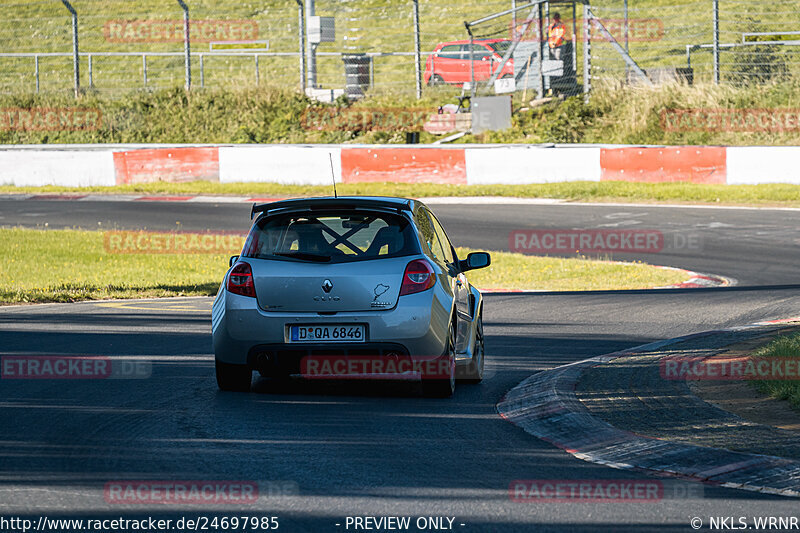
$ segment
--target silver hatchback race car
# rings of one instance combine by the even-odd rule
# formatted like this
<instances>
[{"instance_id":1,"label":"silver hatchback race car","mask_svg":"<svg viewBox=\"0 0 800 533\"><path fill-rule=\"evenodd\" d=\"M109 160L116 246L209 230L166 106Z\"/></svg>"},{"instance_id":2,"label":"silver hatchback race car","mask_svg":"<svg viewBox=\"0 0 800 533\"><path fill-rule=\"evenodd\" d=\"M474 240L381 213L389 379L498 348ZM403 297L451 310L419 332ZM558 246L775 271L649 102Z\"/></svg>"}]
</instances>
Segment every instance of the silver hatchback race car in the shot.
<instances>
[{"instance_id":1,"label":"silver hatchback race car","mask_svg":"<svg viewBox=\"0 0 800 533\"><path fill-rule=\"evenodd\" d=\"M490 265L489 253L472 253L460 261L444 229L428 207L416 200L378 197L331 197L287 200L253 206L251 217L257 216L240 256L234 256L212 307L212 327L218 388L228 391L249 391L254 370L273 378L292 376L328 379L420 379L425 396L448 397L454 393L456 379L476 383L482 381L484 368L483 303L481 293L469 284L464 272Z\"/></svg>"}]
</instances>

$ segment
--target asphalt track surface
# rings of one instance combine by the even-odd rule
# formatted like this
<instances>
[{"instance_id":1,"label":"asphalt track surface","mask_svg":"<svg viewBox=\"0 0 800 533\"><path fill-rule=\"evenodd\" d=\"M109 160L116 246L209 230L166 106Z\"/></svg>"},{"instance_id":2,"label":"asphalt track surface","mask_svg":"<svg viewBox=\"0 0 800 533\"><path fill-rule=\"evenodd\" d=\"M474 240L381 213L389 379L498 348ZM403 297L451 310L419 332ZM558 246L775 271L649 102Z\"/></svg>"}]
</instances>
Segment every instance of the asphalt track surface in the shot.
<instances>
[{"instance_id":1,"label":"asphalt track surface","mask_svg":"<svg viewBox=\"0 0 800 533\"><path fill-rule=\"evenodd\" d=\"M797 263L800 258L800 211L706 209L630 206L433 205L456 244L493 250L509 249L508 232L524 228L632 228L661 230L666 234L699 234L703 246L620 258L637 259L736 278L738 286L723 289L486 296L487 378L481 385L460 385L451 400L421 399L413 386L293 384L287 388L259 379L252 394L227 394L216 391L210 342L210 298L7 307L0 309L0 349L5 355L44 354L97 355L152 363L149 379L57 381L41 380L0 380L0 516L130 518L154 515L169 518L241 514L279 517L281 531L356 531L345 527L347 516L412 516L449 516L456 531L692 531L690 519L700 517L707 531L709 517L749 517L798 516L798 500L694 484L689 498L669 497L657 502L607 502L515 503L508 496L513 480L648 480L646 475L585 463L501 420L494 409L503 394L536 371L653 341L719 328L800 315L800 292ZM241 205L33 201L0 201L0 224L55 227L247 230L249 206ZM256 504L237 507L106 503L102 489L108 481L126 480L251 480L259 483L288 482L295 494L260 498Z\"/></svg>"}]
</instances>

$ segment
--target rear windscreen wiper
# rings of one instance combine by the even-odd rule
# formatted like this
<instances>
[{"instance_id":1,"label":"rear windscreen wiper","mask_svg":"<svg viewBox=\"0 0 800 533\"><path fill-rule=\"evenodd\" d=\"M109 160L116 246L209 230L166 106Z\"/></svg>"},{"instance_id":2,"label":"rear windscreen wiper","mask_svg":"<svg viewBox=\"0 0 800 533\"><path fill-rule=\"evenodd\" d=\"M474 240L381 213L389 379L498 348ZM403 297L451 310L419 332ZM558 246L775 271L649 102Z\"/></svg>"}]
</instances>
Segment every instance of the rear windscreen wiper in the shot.
<instances>
[{"instance_id":1,"label":"rear windscreen wiper","mask_svg":"<svg viewBox=\"0 0 800 533\"><path fill-rule=\"evenodd\" d=\"M322 262L327 262L331 260L331 256L301 252L280 252L272 254L276 256L286 257L309 261Z\"/></svg>"}]
</instances>

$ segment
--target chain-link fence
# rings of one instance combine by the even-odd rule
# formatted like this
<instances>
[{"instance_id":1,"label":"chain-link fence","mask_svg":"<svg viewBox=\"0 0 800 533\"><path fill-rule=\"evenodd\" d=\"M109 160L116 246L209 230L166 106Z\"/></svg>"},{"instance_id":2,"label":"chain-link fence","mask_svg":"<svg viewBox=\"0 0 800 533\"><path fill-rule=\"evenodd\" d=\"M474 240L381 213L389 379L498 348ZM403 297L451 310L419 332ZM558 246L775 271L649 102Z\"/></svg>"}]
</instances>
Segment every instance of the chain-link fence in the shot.
<instances>
[{"instance_id":1,"label":"chain-link fence","mask_svg":"<svg viewBox=\"0 0 800 533\"><path fill-rule=\"evenodd\" d=\"M73 0L71 4L77 13L81 87L101 90L121 90L182 86L185 81L183 11L176 0ZM189 2L193 86L240 87L264 82L299 85L298 62L298 9L295 1L265 4L261 2ZM0 4L3 16L0 20L0 68L4 74L0 83L0 90L7 92L39 90L47 91L71 88L73 81L73 37L69 10L60 0L31 0ZM227 41L270 41L266 43L248 43L236 51L234 45L222 46L214 43ZM263 46L264 55L258 55L255 46Z\"/></svg>"},{"instance_id":2,"label":"chain-link fence","mask_svg":"<svg viewBox=\"0 0 800 533\"><path fill-rule=\"evenodd\" d=\"M523 36L523 41L539 41L543 59L548 60L548 28L558 10L573 42L569 55L575 86L582 86L590 69L592 83L635 81L640 66L656 84L670 79L746 83L759 83L796 75L800 69L800 11L795 0L775 0L767 4L751 0L726 0L695 2L688 0L604 0L590 5L590 14L603 24L588 23L590 46L584 41L587 26L583 3L543 2L536 7L527 0L487 0L480 2L433 0L418 2L420 64L416 64L416 30L413 0L317 0L314 14L335 20L335 40L316 45L316 85L330 89L342 89L346 82L342 54L368 54L370 92L395 94L416 92L429 55L440 43L469 39L464 23L517 7L521 8L479 28L477 37L511 39L535 7L542 22L530 26L541 34ZM102 91L123 91L183 86L186 82L182 9L177 0L72 0L0 1L0 92L64 91L74 87L72 20L68 4L76 11L81 88ZM192 87L237 88L267 84L300 88L304 77L302 49L309 47L304 30L310 0L240 1L185 0L189 8ZM462 71L470 64L461 47ZM527 76L515 89L529 89ZM473 58L472 70L483 58ZM625 61L625 49L632 60Z\"/></svg>"},{"instance_id":3,"label":"chain-link fence","mask_svg":"<svg viewBox=\"0 0 800 533\"><path fill-rule=\"evenodd\" d=\"M243 87L266 84L300 87L301 27L303 8L296 0L260 1L187 1L190 17L191 66L193 87ZM185 82L184 69L182 10L176 0L71 0L77 15L81 86L103 91L182 86ZM374 90L412 92L416 90L414 6L413 1L387 2L372 0L323 0L316 3L316 16L335 18L335 42L320 43L316 49L317 86L340 89L346 84L342 54L365 53L371 57L370 76ZM70 12L60 0L0 2L0 72L0 92L49 91L71 89L73 82L73 40ZM491 0L471 6L450 2L421 2L419 6L422 63L438 42L465 38L463 19L508 6L510 0ZM262 41L257 43L228 44L224 41Z\"/></svg>"},{"instance_id":4,"label":"chain-link fence","mask_svg":"<svg viewBox=\"0 0 800 533\"><path fill-rule=\"evenodd\" d=\"M608 25L621 44L625 45L625 20L628 20L627 47L632 58L657 82L667 79L692 79L696 83L719 81L725 83L759 83L775 81L800 74L800 4L795 0L773 0L767 3L754 0L705 0L700 3L690 0L672 0L668 3L631 0L606 0L592 5L593 13ZM593 80L620 82L631 78L630 69L607 40L595 39L592 46L591 63ZM715 54L715 32L717 36L717 54Z\"/></svg>"}]
</instances>

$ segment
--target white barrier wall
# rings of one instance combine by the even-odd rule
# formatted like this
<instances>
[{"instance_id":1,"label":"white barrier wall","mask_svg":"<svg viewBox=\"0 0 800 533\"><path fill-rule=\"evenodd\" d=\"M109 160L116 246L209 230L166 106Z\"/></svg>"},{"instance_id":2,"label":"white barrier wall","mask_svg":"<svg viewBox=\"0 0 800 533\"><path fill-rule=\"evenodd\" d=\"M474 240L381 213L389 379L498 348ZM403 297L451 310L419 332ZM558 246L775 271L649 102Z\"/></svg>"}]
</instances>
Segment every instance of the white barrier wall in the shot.
<instances>
[{"instance_id":1,"label":"white barrier wall","mask_svg":"<svg viewBox=\"0 0 800 533\"><path fill-rule=\"evenodd\" d=\"M675 147L575 145L540 146L536 145L372 145L177 145L47 145L0 147L0 185L27 186L61 185L71 187L166 181L182 181L197 176L222 183L241 182L265 182L302 185L326 185L331 183L331 162L336 182L355 183L377 180L410 183L432 182L459 185L529 184L574 181L606 181L631 177L631 181L665 182L686 179L686 168L699 170L688 176L697 183L748 184L777 183L800 184L800 147L695 147L691 150ZM711 176L701 172L713 158L715 172ZM662 152L670 151L670 158L665 159Z\"/></svg>"},{"instance_id":2,"label":"white barrier wall","mask_svg":"<svg viewBox=\"0 0 800 533\"><path fill-rule=\"evenodd\" d=\"M0 185L27 186L35 186L54 185L74 187L87 186L111 186L116 184L112 150L72 150L68 149L50 150L11 150L0 150Z\"/></svg>"},{"instance_id":3,"label":"white barrier wall","mask_svg":"<svg viewBox=\"0 0 800 533\"><path fill-rule=\"evenodd\" d=\"M342 180L341 148L328 146L224 146L219 148L220 182L224 183L237 182L268 182L298 185L323 185L332 183L332 171L338 183Z\"/></svg>"},{"instance_id":4,"label":"white barrier wall","mask_svg":"<svg viewBox=\"0 0 800 533\"><path fill-rule=\"evenodd\" d=\"M727 165L727 184L752 184L777 183L800 184L800 147L728 147L726 151Z\"/></svg>"},{"instance_id":5,"label":"white barrier wall","mask_svg":"<svg viewBox=\"0 0 800 533\"><path fill-rule=\"evenodd\" d=\"M501 146L497 147L468 147L465 152L468 185L489 184L524 184L572 181L599 181L601 173L600 161L601 147L552 147L530 146Z\"/></svg>"}]
</instances>

